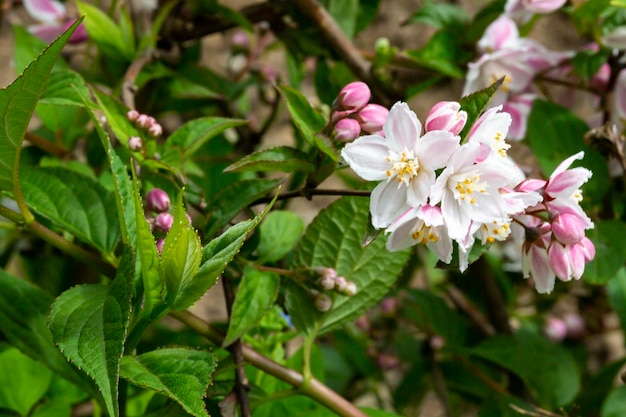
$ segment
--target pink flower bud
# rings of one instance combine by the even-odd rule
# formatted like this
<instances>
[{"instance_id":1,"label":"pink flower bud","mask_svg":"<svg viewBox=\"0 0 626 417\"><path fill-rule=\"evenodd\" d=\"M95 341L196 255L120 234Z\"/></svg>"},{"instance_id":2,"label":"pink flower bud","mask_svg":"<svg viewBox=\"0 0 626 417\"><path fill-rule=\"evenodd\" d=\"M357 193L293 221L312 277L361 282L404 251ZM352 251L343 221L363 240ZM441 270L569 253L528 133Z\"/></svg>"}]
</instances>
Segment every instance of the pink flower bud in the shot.
<instances>
[{"instance_id":1,"label":"pink flower bud","mask_svg":"<svg viewBox=\"0 0 626 417\"><path fill-rule=\"evenodd\" d=\"M556 276L563 281L568 281L572 279L579 279L584 271L585 261L584 246L579 244L565 246L555 240L550 247L548 252L550 265Z\"/></svg>"},{"instance_id":2,"label":"pink flower bud","mask_svg":"<svg viewBox=\"0 0 626 417\"><path fill-rule=\"evenodd\" d=\"M136 136L133 136L129 138L128 143L129 149L136 152L141 150L143 146L143 143L141 138Z\"/></svg>"},{"instance_id":3,"label":"pink flower bud","mask_svg":"<svg viewBox=\"0 0 626 417\"><path fill-rule=\"evenodd\" d=\"M231 46L234 52L245 52L249 50L250 46L250 41L248 36L245 32L241 31L236 31L238 32L234 33L231 39Z\"/></svg>"},{"instance_id":4,"label":"pink flower bud","mask_svg":"<svg viewBox=\"0 0 626 417\"><path fill-rule=\"evenodd\" d=\"M337 276L337 272L334 268L324 267L317 267L319 268L314 268L313 271L319 276L323 278L324 277L328 277L334 280Z\"/></svg>"},{"instance_id":5,"label":"pink flower bud","mask_svg":"<svg viewBox=\"0 0 626 417\"><path fill-rule=\"evenodd\" d=\"M346 287L344 291L343 290L344 295L348 296L352 296L356 295L357 291L357 287L355 283L351 281L348 281L346 285Z\"/></svg>"},{"instance_id":6,"label":"pink flower bud","mask_svg":"<svg viewBox=\"0 0 626 417\"><path fill-rule=\"evenodd\" d=\"M395 315L397 311L397 299L394 297L388 296L390 297L386 297L381 301L380 305L381 313L384 315Z\"/></svg>"},{"instance_id":7,"label":"pink flower bud","mask_svg":"<svg viewBox=\"0 0 626 417\"><path fill-rule=\"evenodd\" d=\"M399 363L398 357L392 353L382 352L378 355L377 360L378 366L383 370L390 370L397 367Z\"/></svg>"},{"instance_id":8,"label":"pink flower bud","mask_svg":"<svg viewBox=\"0 0 626 417\"><path fill-rule=\"evenodd\" d=\"M583 318L580 314L574 313L567 313L563 318L567 328L567 336L573 339L579 339L583 337L585 333L586 324Z\"/></svg>"},{"instance_id":9,"label":"pink flower bud","mask_svg":"<svg viewBox=\"0 0 626 417\"><path fill-rule=\"evenodd\" d=\"M127 119L134 122L135 121L137 120L140 115L141 114L137 111L133 109L133 110L128 111L126 115Z\"/></svg>"},{"instance_id":10,"label":"pink flower bud","mask_svg":"<svg viewBox=\"0 0 626 417\"><path fill-rule=\"evenodd\" d=\"M368 104L357 113L357 119L359 122L362 130L371 133L379 131L382 129L389 113L388 109L377 104Z\"/></svg>"},{"instance_id":11,"label":"pink flower bud","mask_svg":"<svg viewBox=\"0 0 626 417\"><path fill-rule=\"evenodd\" d=\"M174 220L173 216L167 212L163 212L158 214L155 220L154 225L155 229L159 230L166 233L170 230L173 224Z\"/></svg>"},{"instance_id":12,"label":"pink flower bud","mask_svg":"<svg viewBox=\"0 0 626 417\"><path fill-rule=\"evenodd\" d=\"M166 192L159 188L155 188L146 194L146 208L150 211L159 213L168 211L170 208L170 199Z\"/></svg>"},{"instance_id":13,"label":"pink flower bud","mask_svg":"<svg viewBox=\"0 0 626 417\"><path fill-rule=\"evenodd\" d=\"M365 332L369 331L370 327L370 322L367 316L365 315L358 317L354 322L355 326L360 329L360 330Z\"/></svg>"},{"instance_id":14,"label":"pink flower bud","mask_svg":"<svg viewBox=\"0 0 626 417\"><path fill-rule=\"evenodd\" d=\"M161 125L157 123L153 123L148 129L148 133L153 137L157 137L160 136L163 132Z\"/></svg>"},{"instance_id":15,"label":"pink flower bud","mask_svg":"<svg viewBox=\"0 0 626 417\"><path fill-rule=\"evenodd\" d=\"M338 121L334 126L333 135L336 140L344 142L350 142L354 140L360 136L361 131L361 127L358 121L353 119L346 118Z\"/></svg>"},{"instance_id":16,"label":"pink flower bud","mask_svg":"<svg viewBox=\"0 0 626 417\"><path fill-rule=\"evenodd\" d=\"M347 287L347 281L345 277L341 276L335 278L335 285L336 291L340 292L341 293L345 292L345 291Z\"/></svg>"},{"instance_id":17,"label":"pink flower bud","mask_svg":"<svg viewBox=\"0 0 626 417\"><path fill-rule=\"evenodd\" d=\"M164 246L164 238L158 238L156 241L156 247L159 254L161 254Z\"/></svg>"},{"instance_id":18,"label":"pink flower bud","mask_svg":"<svg viewBox=\"0 0 626 417\"><path fill-rule=\"evenodd\" d=\"M328 276L323 276L318 280L318 284L323 290L328 291L333 290L335 286L335 280L332 278Z\"/></svg>"},{"instance_id":19,"label":"pink flower bud","mask_svg":"<svg viewBox=\"0 0 626 417\"><path fill-rule=\"evenodd\" d=\"M431 109L425 122L425 128L426 132L435 131L448 131L455 135L459 135L467 121L468 113L460 109L460 104L457 102L447 101L443 101L436 104Z\"/></svg>"},{"instance_id":20,"label":"pink flower bud","mask_svg":"<svg viewBox=\"0 0 626 417\"><path fill-rule=\"evenodd\" d=\"M151 117L147 115L143 114L140 114L135 120L137 125L142 128L147 128L151 125L150 121Z\"/></svg>"},{"instance_id":21,"label":"pink flower bud","mask_svg":"<svg viewBox=\"0 0 626 417\"><path fill-rule=\"evenodd\" d=\"M443 349L444 346L445 348L445 341L441 336L437 335L433 336L429 339L430 345L433 350L439 350Z\"/></svg>"},{"instance_id":22,"label":"pink flower bud","mask_svg":"<svg viewBox=\"0 0 626 417\"><path fill-rule=\"evenodd\" d=\"M532 13L536 13L543 14L552 12L557 10L565 4L567 0L528 0L523 2L526 9Z\"/></svg>"},{"instance_id":23,"label":"pink flower bud","mask_svg":"<svg viewBox=\"0 0 626 417\"><path fill-rule=\"evenodd\" d=\"M348 84L342 88L333 104L333 108L343 110L349 110L353 112L357 111L365 106L369 101L371 96L371 92L367 84L357 81Z\"/></svg>"},{"instance_id":24,"label":"pink flower bud","mask_svg":"<svg viewBox=\"0 0 626 417\"><path fill-rule=\"evenodd\" d=\"M585 261L585 262L589 262L593 260L595 256L596 250L595 252L595 247L591 240L586 237L585 237L577 244L580 245L580 250L582 251Z\"/></svg>"},{"instance_id":25,"label":"pink flower bud","mask_svg":"<svg viewBox=\"0 0 626 417\"><path fill-rule=\"evenodd\" d=\"M552 231L556 238L562 243L566 245L572 245L581 241L585 236L585 221L575 214L563 213L555 217L552 221Z\"/></svg>"},{"instance_id":26,"label":"pink flower bud","mask_svg":"<svg viewBox=\"0 0 626 417\"><path fill-rule=\"evenodd\" d=\"M317 310L321 312L326 312L330 310L332 306L332 301L330 297L326 294L324 293L320 293L315 296L314 303L314 305Z\"/></svg>"},{"instance_id":27,"label":"pink flower bud","mask_svg":"<svg viewBox=\"0 0 626 417\"><path fill-rule=\"evenodd\" d=\"M553 342L557 342L562 341L566 337L567 333L567 327L565 322L559 318L553 317L549 317L546 321L544 325L543 331L546 337Z\"/></svg>"}]
</instances>

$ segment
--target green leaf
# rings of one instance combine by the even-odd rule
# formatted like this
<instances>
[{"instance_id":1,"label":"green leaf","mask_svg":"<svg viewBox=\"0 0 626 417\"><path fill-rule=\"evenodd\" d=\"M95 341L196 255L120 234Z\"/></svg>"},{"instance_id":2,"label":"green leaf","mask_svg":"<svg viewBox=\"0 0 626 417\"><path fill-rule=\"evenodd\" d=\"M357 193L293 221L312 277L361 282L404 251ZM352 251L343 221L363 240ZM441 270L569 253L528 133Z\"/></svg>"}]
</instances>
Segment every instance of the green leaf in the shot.
<instances>
[{"instance_id":1,"label":"green leaf","mask_svg":"<svg viewBox=\"0 0 626 417\"><path fill-rule=\"evenodd\" d=\"M65 359L53 341L52 335L47 325L47 318L51 304L53 300L51 296L39 288L22 279L15 278L0 268L0 331L9 341L29 357L42 363L52 370L56 374L76 384L84 387L84 381Z\"/></svg>"},{"instance_id":2,"label":"green leaf","mask_svg":"<svg viewBox=\"0 0 626 417\"><path fill-rule=\"evenodd\" d=\"M14 47L14 66L17 74L21 73L30 63L36 59L47 46L47 43L29 32L25 27L17 25L13 25ZM66 68L68 67L67 63L63 60L58 60L53 69Z\"/></svg>"},{"instance_id":3,"label":"green leaf","mask_svg":"<svg viewBox=\"0 0 626 417\"><path fill-rule=\"evenodd\" d=\"M217 278L221 275L228 264L240 250L248 235L259 223L268 212L275 201L276 196L273 201L267 206L265 210L253 219L244 221L233 226L227 230L221 235L215 238L203 248L201 265L193 279L187 285L179 294L178 303L174 309L183 310L188 307L196 301L216 282Z\"/></svg>"},{"instance_id":4,"label":"green leaf","mask_svg":"<svg viewBox=\"0 0 626 417\"><path fill-rule=\"evenodd\" d=\"M441 30L431 37L429 41L422 49L407 51L406 55L412 60L422 67L441 73L453 78L463 78L465 75L464 71L460 69L457 62L463 53L459 44L459 38L454 33L445 30Z\"/></svg>"},{"instance_id":5,"label":"green leaf","mask_svg":"<svg viewBox=\"0 0 626 417\"><path fill-rule=\"evenodd\" d=\"M134 124L130 122L126 116L128 109L122 102L94 88L93 92L106 118L106 121L117 140L126 146L128 145L128 139L133 136L142 136L142 134Z\"/></svg>"},{"instance_id":6,"label":"green leaf","mask_svg":"<svg viewBox=\"0 0 626 417\"><path fill-rule=\"evenodd\" d=\"M603 49L599 51L586 50L578 51L571 61L572 66L575 72L584 79L588 80L596 74L603 64L607 62L611 51L607 49Z\"/></svg>"},{"instance_id":7,"label":"green leaf","mask_svg":"<svg viewBox=\"0 0 626 417\"><path fill-rule=\"evenodd\" d=\"M626 258L626 224L620 221L614 220L596 221L594 229L588 231L588 237L594 244L596 251L595 258L585 266L585 271L583 277L584 281L594 284L605 284L615 277L623 266Z\"/></svg>"},{"instance_id":8,"label":"green leaf","mask_svg":"<svg viewBox=\"0 0 626 417\"><path fill-rule=\"evenodd\" d=\"M580 388L581 378L576 364L569 352L559 345L551 343L541 336L527 329L523 328L512 335L506 335L496 336L486 340L473 349L472 353L497 364L517 374L527 385L530 391L541 407L556 408L571 403Z\"/></svg>"},{"instance_id":9,"label":"green leaf","mask_svg":"<svg viewBox=\"0 0 626 417\"><path fill-rule=\"evenodd\" d=\"M607 399L602 405L600 416L603 417L623 417L626 413L626 386L618 386L611 391Z\"/></svg>"},{"instance_id":10,"label":"green leaf","mask_svg":"<svg viewBox=\"0 0 626 417\"><path fill-rule=\"evenodd\" d=\"M355 34L358 12L359 14L359 0L327 0L327 8L329 13L333 18L346 36L351 39Z\"/></svg>"},{"instance_id":11,"label":"green leaf","mask_svg":"<svg viewBox=\"0 0 626 417\"><path fill-rule=\"evenodd\" d=\"M165 145L167 149L171 147L176 147L182 150L183 155L186 157L190 156L211 139L228 129L246 124L246 120L215 117L205 117L192 120L179 127L167 140Z\"/></svg>"},{"instance_id":12,"label":"green leaf","mask_svg":"<svg viewBox=\"0 0 626 417\"><path fill-rule=\"evenodd\" d=\"M409 290L407 306L405 313L406 317L414 322L416 326L431 335L439 335L445 340L447 346L459 346L463 344L467 335L468 325L467 321L456 312L449 307L444 300L428 291L420 290Z\"/></svg>"},{"instance_id":13,"label":"green leaf","mask_svg":"<svg viewBox=\"0 0 626 417\"><path fill-rule=\"evenodd\" d=\"M281 146L262 150L245 156L225 169L224 172L267 171L273 171L290 172L294 171L313 172L315 169L315 164L311 163L307 154L297 149L286 146Z\"/></svg>"},{"instance_id":14,"label":"green leaf","mask_svg":"<svg viewBox=\"0 0 626 417\"><path fill-rule=\"evenodd\" d=\"M469 15L459 5L440 3L435 3L428 1L421 7L408 19L408 23L422 23L433 27L437 29L448 28L454 28L461 27L469 22Z\"/></svg>"},{"instance_id":15,"label":"green leaf","mask_svg":"<svg viewBox=\"0 0 626 417\"><path fill-rule=\"evenodd\" d=\"M211 236L218 232L220 228L226 224L242 210L257 199L264 196L268 193L276 188L282 181L282 179L249 179L239 181L224 188L213 197L209 205L213 209L209 214L205 231L205 235Z\"/></svg>"},{"instance_id":16,"label":"green leaf","mask_svg":"<svg viewBox=\"0 0 626 417\"><path fill-rule=\"evenodd\" d=\"M162 252L161 263L161 268L166 289L166 301L172 309L181 309L182 304L188 305L186 290L194 279L202 258L202 250L200 240L185 213L183 199L183 192L181 191L178 197L174 215L174 222L166 237Z\"/></svg>"},{"instance_id":17,"label":"green leaf","mask_svg":"<svg viewBox=\"0 0 626 417\"><path fill-rule=\"evenodd\" d=\"M134 258L130 249L126 248L115 278L110 286L98 285L83 285L74 287L66 291L57 298L52 306L49 321L49 326L55 342L66 358L95 382L101 392L107 412L111 417L119 416L118 394L119 368L122 356L130 318L134 271Z\"/></svg>"},{"instance_id":18,"label":"green leaf","mask_svg":"<svg viewBox=\"0 0 626 417\"><path fill-rule=\"evenodd\" d=\"M55 168L39 168L21 169L21 181L25 200L31 209L74 235L83 241L94 246L101 251L112 255L120 238L119 224L116 212L109 209L115 204L115 197L96 180L76 173L75 171L59 167Z\"/></svg>"},{"instance_id":19,"label":"green leaf","mask_svg":"<svg viewBox=\"0 0 626 417\"><path fill-rule=\"evenodd\" d=\"M81 107L85 104L81 98L88 95L88 90L84 80L77 72L67 69L53 72L50 76L37 106L45 105L62 106L77 106Z\"/></svg>"},{"instance_id":20,"label":"green leaf","mask_svg":"<svg viewBox=\"0 0 626 417\"><path fill-rule=\"evenodd\" d=\"M606 289L609 303L619 318L622 329L626 329L626 268L622 266L612 279L607 282Z\"/></svg>"},{"instance_id":21,"label":"green leaf","mask_svg":"<svg viewBox=\"0 0 626 417\"><path fill-rule=\"evenodd\" d=\"M125 356L122 361L120 372L121 376L138 386L153 390L165 395L179 403L188 413L196 417L209 416L205 408L203 398L205 397L207 388L212 382L212 376L217 364L214 353L182 348L171 348L152 351L138 356Z\"/></svg>"},{"instance_id":22,"label":"green leaf","mask_svg":"<svg viewBox=\"0 0 626 417\"><path fill-rule=\"evenodd\" d=\"M81 15L86 15L84 24L90 39L94 41L104 55L108 58L119 62L121 58L126 61L130 62L134 56L134 49L135 45L126 41L120 27L105 13L96 7L92 5L78 1L76 1L77 6Z\"/></svg>"},{"instance_id":23,"label":"green leaf","mask_svg":"<svg viewBox=\"0 0 626 417\"><path fill-rule=\"evenodd\" d=\"M252 328L256 327L263 316L272 306L277 297L278 293L280 278L276 273L272 272L258 270L250 266L245 268L243 274L232 309L227 334L222 345L224 347L228 346L241 337Z\"/></svg>"},{"instance_id":24,"label":"green leaf","mask_svg":"<svg viewBox=\"0 0 626 417\"><path fill-rule=\"evenodd\" d=\"M0 90L0 190L12 191L19 206L23 204L21 191L19 183L19 162L22 143L29 123L37 103L44 89L49 76L62 49L69 38L82 19L79 19L60 37L47 48L36 60L32 62L16 80L6 88ZM22 212L26 207L20 207Z\"/></svg>"},{"instance_id":25,"label":"green leaf","mask_svg":"<svg viewBox=\"0 0 626 417\"><path fill-rule=\"evenodd\" d=\"M356 197L343 197L321 211L307 229L298 247L291 266L292 269L324 267L333 267L338 274L355 283L358 289L355 297L336 296L331 310L326 314L320 332L327 332L360 315L368 308L380 300L388 291L394 283L408 259L410 251L390 252L385 248L385 239L379 238L365 248L361 245L368 223L369 204L368 199ZM301 315L305 306L312 306L312 301L305 290L294 290L295 286L291 286L287 296L288 308L296 327L300 330L310 334L315 321L319 316L309 317L310 310Z\"/></svg>"},{"instance_id":26,"label":"green leaf","mask_svg":"<svg viewBox=\"0 0 626 417\"><path fill-rule=\"evenodd\" d=\"M0 409L7 409L16 411L22 416L28 416L30 410L44 395L48 389L53 375L51 371L22 353L15 348L0 344Z\"/></svg>"},{"instance_id":27,"label":"green leaf","mask_svg":"<svg viewBox=\"0 0 626 417\"><path fill-rule=\"evenodd\" d=\"M586 378L583 382L583 386L578 397L575 402L579 408L578 415L583 416L593 415L597 413L600 404L602 404L610 393L616 379L626 362L626 358L622 358L606 366L596 373L590 378Z\"/></svg>"},{"instance_id":28,"label":"green leaf","mask_svg":"<svg viewBox=\"0 0 626 417\"><path fill-rule=\"evenodd\" d=\"M299 240L305 227L304 220L296 214L290 211L272 211L268 215L260 227L260 240L257 249L258 262L261 263L277 261L282 258L295 247Z\"/></svg>"},{"instance_id":29,"label":"green leaf","mask_svg":"<svg viewBox=\"0 0 626 417\"><path fill-rule=\"evenodd\" d=\"M492 99L497 93L504 81L503 77L488 87L461 98L460 103L462 109L467 112L468 116L467 122L461 134L462 142L465 140L475 122L487 108Z\"/></svg>"},{"instance_id":30,"label":"green leaf","mask_svg":"<svg viewBox=\"0 0 626 417\"><path fill-rule=\"evenodd\" d=\"M310 104L304 95L297 90L288 86L282 85L278 87L283 97L287 101L287 105L292 117L292 119L296 126L303 135L309 144L315 145L314 135L322 130L325 125L325 120Z\"/></svg>"}]
</instances>

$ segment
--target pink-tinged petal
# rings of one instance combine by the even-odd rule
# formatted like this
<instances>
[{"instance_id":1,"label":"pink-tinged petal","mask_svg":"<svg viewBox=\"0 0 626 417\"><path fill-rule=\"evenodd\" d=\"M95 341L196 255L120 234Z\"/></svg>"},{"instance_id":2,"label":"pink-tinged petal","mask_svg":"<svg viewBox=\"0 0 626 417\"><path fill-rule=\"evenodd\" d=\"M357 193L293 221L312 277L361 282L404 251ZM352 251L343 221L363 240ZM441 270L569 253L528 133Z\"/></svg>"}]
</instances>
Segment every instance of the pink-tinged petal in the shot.
<instances>
[{"instance_id":1,"label":"pink-tinged petal","mask_svg":"<svg viewBox=\"0 0 626 417\"><path fill-rule=\"evenodd\" d=\"M547 251L536 246L537 245L532 245L530 251L530 274L534 280L536 292L542 294L550 293L554 288L555 276L554 272L550 266L550 263Z\"/></svg>"},{"instance_id":2,"label":"pink-tinged petal","mask_svg":"<svg viewBox=\"0 0 626 417\"><path fill-rule=\"evenodd\" d=\"M584 236L585 238L585 229L586 223L585 219L581 218L577 215L572 213L562 213L554 218L552 222L552 230L556 238L562 243L568 245L573 245L581 241Z\"/></svg>"},{"instance_id":3,"label":"pink-tinged petal","mask_svg":"<svg viewBox=\"0 0 626 417\"><path fill-rule=\"evenodd\" d=\"M434 131L427 133L419 139L416 148L416 153L418 156L421 166L428 169L433 170L439 169L445 167L452 154L460 147L458 137L449 132L441 131Z\"/></svg>"},{"instance_id":4,"label":"pink-tinged petal","mask_svg":"<svg viewBox=\"0 0 626 417\"><path fill-rule=\"evenodd\" d=\"M64 31L63 26L59 24L55 23L42 23L28 26L28 31L45 42L50 43L59 37Z\"/></svg>"},{"instance_id":5,"label":"pink-tinged petal","mask_svg":"<svg viewBox=\"0 0 626 417\"><path fill-rule=\"evenodd\" d=\"M459 147L451 156L448 162L446 170L451 167L453 167L453 171L456 172L463 167L471 165L475 163L481 151L480 145L476 142L467 142Z\"/></svg>"},{"instance_id":6,"label":"pink-tinged petal","mask_svg":"<svg viewBox=\"0 0 626 417\"><path fill-rule=\"evenodd\" d=\"M518 191L522 192L526 192L537 191L541 189L546 185L547 181L543 180L535 179L526 179L518 184L515 188Z\"/></svg>"},{"instance_id":7,"label":"pink-tinged petal","mask_svg":"<svg viewBox=\"0 0 626 417\"><path fill-rule=\"evenodd\" d=\"M359 176L364 179L370 181L378 181L387 179L385 172L389 167L389 162L385 161L389 151L388 142L385 138L375 135L365 136L359 138L353 142L346 145L341 152L342 157Z\"/></svg>"},{"instance_id":8,"label":"pink-tinged petal","mask_svg":"<svg viewBox=\"0 0 626 417\"><path fill-rule=\"evenodd\" d=\"M38 21L43 22L50 23L66 19L66 8L62 2L51 0L23 0L23 4L28 14Z\"/></svg>"},{"instance_id":9,"label":"pink-tinged petal","mask_svg":"<svg viewBox=\"0 0 626 417\"><path fill-rule=\"evenodd\" d=\"M575 215L585 223L585 229L593 229L594 225L591 220L580 206L577 200L572 198L566 199L558 198L546 204L546 206L549 211L561 214L564 213L569 213Z\"/></svg>"},{"instance_id":10,"label":"pink-tinged petal","mask_svg":"<svg viewBox=\"0 0 626 417\"><path fill-rule=\"evenodd\" d=\"M372 218L372 224L376 229L385 228L388 226L410 207L406 204L406 187L402 186L400 188L396 182L392 181L390 182L382 182L377 185L372 192L370 200L370 210Z\"/></svg>"},{"instance_id":11,"label":"pink-tinged petal","mask_svg":"<svg viewBox=\"0 0 626 417\"><path fill-rule=\"evenodd\" d=\"M387 241L386 246L389 251L398 251L413 246L417 243L415 239L412 238L412 230L416 223L415 210L413 209L409 209L387 229L387 233L390 233Z\"/></svg>"},{"instance_id":12,"label":"pink-tinged petal","mask_svg":"<svg viewBox=\"0 0 626 417\"><path fill-rule=\"evenodd\" d=\"M590 179L592 175L591 171L585 168L577 167L561 173L554 177L551 177L546 187L546 193L551 196L555 196L559 194L571 194Z\"/></svg>"},{"instance_id":13,"label":"pink-tinged petal","mask_svg":"<svg viewBox=\"0 0 626 417\"><path fill-rule=\"evenodd\" d=\"M595 252L595 247L592 241L589 239L585 237L586 238L583 238L579 244L580 245L582 246L582 250L584 255L585 262L589 262L593 260L595 256L596 250Z\"/></svg>"},{"instance_id":14,"label":"pink-tinged petal","mask_svg":"<svg viewBox=\"0 0 626 417\"><path fill-rule=\"evenodd\" d=\"M408 150L414 150L417 141L421 134L421 124L414 112L409 107L405 102L397 102L390 110L383 128L386 137L390 142L388 147L397 151L401 151L405 148Z\"/></svg>"},{"instance_id":15,"label":"pink-tinged petal","mask_svg":"<svg viewBox=\"0 0 626 417\"><path fill-rule=\"evenodd\" d=\"M512 19L505 15L502 15L488 26L477 45L480 52L489 52L516 45L515 44L519 38L519 32L516 24Z\"/></svg>"},{"instance_id":16,"label":"pink-tinged petal","mask_svg":"<svg viewBox=\"0 0 626 417\"><path fill-rule=\"evenodd\" d=\"M524 94L511 97L511 100L503 105L503 111L511 115L511 124L509 128L507 138L511 140L522 140L526 134L527 122L536 94Z\"/></svg>"},{"instance_id":17,"label":"pink-tinged petal","mask_svg":"<svg viewBox=\"0 0 626 417\"><path fill-rule=\"evenodd\" d=\"M82 22L75 30L68 41L68 42L72 44L76 44L84 42L88 39L88 35L84 24ZM63 26L64 33L75 21L67 21Z\"/></svg>"},{"instance_id":18,"label":"pink-tinged petal","mask_svg":"<svg viewBox=\"0 0 626 417\"><path fill-rule=\"evenodd\" d=\"M563 6L566 2L566 0L529 0L523 3L527 10L533 13L537 13L544 14L552 12L558 9Z\"/></svg>"},{"instance_id":19,"label":"pink-tinged petal","mask_svg":"<svg viewBox=\"0 0 626 417\"><path fill-rule=\"evenodd\" d=\"M568 252L568 248L558 242L554 242L550 247L548 251L549 255L550 264L552 269L558 278L563 281L570 281L572 273Z\"/></svg>"},{"instance_id":20,"label":"pink-tinged petal","mask_svg":"<svg viewBox=\"0 0 626 417\"><path fill-rule=\"evenodd\" d=\"M585 259L584 246L577 244L569 247L569 254L571 270L571 277L577 280L581 278L584 271L585 265Z\"/></svg>"},{"instance_id":21,"label":"pink-tinged petal","mask_svg":"<svg viewBox=\"0 0 626 417\"><path fill-rule=\"evenodd\" d=\"M444 231L442 230L438 237L437 242L431 242L426 245L433 251L438 257L441 261L447 264L451 262L452 258L453 248L452 241L447 235L446 231L444 237ZM437 228L437 230L444 229L442 226L441 228Z\"/></svg>"},{"instance_id":22,"label":"pink-tinged petal","mask_svg":"<svg viewBox=\"0 0 626 417\"><path fill-rule=\"evenodd\" d=\"M407 192L407 202L409 206L416 207L420 206L426 203L429 197L431 189L436 179L435 171L424 169L410 182Z\"/></svg>"},{"instance_id":23,"label":"pink-tinged petal","mask_svg":"<svg viewBox=\"0 0 626 417\"><path fill-rule=\"evenodd\" d=\"M619 74L615 84L614 97L613 109L615 113L613 116L618 120L622 121L626 120L626 70L622 70Z\"/></svg>"},{"instance_id":24,"label":"pink-tinged petal","mask_svg":"<svg viewBox=\"0 0 626 417\"><path fill-rule=\"evenodd\" d=\"M549 178L553 178L563 172L567 170L575 160L581 160L584 156L584 151L582 151L578 152L578 153L567 158L558 165Z\"/></svg>"},{"instance_id":25,"label":"pink-tinged petal","mask_svg":"<svg viewBox=\"0 0 626 417\"><path fill-rule=\"evenodd\" d=\"M419 210L417 215L424 221L426 225L431 226L443 226L444 224L443 216L441 210L440 206L423 205Z\"/></svg>"},{"instance_id":26,"label":"pink-tinged petal","mask_svg":"<svg viewBox=\"0 0 626 417\"><path fill-rule=\"evenodd\" d=\"M533 207L542 201L543 197L539 193L535 192L509 192L502 195L507 207L507 214L511 215L515 215L522 214L526 208Z\"/></svg>"}]
</instances>

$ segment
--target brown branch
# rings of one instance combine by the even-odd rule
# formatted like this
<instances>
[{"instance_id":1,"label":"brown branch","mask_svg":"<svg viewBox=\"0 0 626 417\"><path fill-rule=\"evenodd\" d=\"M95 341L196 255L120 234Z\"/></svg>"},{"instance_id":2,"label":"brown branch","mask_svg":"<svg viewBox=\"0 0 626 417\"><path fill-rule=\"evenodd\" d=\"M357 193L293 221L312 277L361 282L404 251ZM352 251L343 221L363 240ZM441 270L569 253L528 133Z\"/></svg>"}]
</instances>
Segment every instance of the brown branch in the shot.
<instances>
[{"instance_id":1,"label":"brown branch","mask_svg":"<svg viewBox=\"0 0 626 417\"><path fill-rule=\"evenodd\" d=\"M131 63L126 72L124 78L121 95L122 100L129 109L135 109L135 95L137 91L137 87L135 84L136 79L143 68L146 65L152 61L153 57L150 52L139 57Z\"/></svg>"},{"instance_id":2,"label":"brown branch","mask_svg":"<svg viewBox=\"0 0 626 417\"><path fill-rule=\"evenodd\" d=\"M482 312L478 310L456 286L449 284L447 287L447 294L452 301L478 328L484 335L489 336L495 335L495 329Z\"/></svg>"},{"instance_id":3,"label":"brown branch","mask_svg":"<svg viewBox=\"0 0 626 417\"><path fill-rule=\"evenodd\" d=\"M366 83L370 87L374 99L382 105L386 107L390 107L396 99L389 96L394 94L389 94L374 75L371 71L371 65L354 46L350 39L346 36L332 17L317 0L294 0L294 2L314 23L316 27L320 30L322 36L332 49L339 54L357 77Z\"/></svg>"},{"instance_id":4,"label":"brown branch","mask_svg":"<svg viewBox=\"0 0 626 417\"><path fill-rule=\"evenodd\" d=\"M61 146L47 140L37 135L30 132L26 132L24 139L29 142L34 146L43 150L51 155L61 159L65 158L69 154L68 150Z\"/></svg>"},{"instance_id":5,"label":"brown branch","mask_svg":"<svg viewBox=\"0 0 626 417\"><path fill-rule=\"evenodd\" d=\"M249 363L259 369L291 385L305 395L317 401L339 415L345 417L368 417L364 413L351 403L314 378L310 379L305 385L303 375L293 369L287 368L261 354L248 346L243 345L242 350L243 358ZM170 315L184 324L197 333L205 337L215 344L222 345L225 336L219 332L208 323L193 314L186 311L182 312L177 312L171 311Z\"/></svg>"},{"instance_id":6,"label":"brown branch","mask_svg":"<svg viewBox=\"0 0 626 417\"><path fill-rule=\"evenodd\" d=\"M507 308L502 292L498 286L492 270L485 257L481 257L470 266L472 275L477 279L485 297L488 316L489 320L498 334L512 334L512 330L509 319Z\"/></svg>"},{"instance_id":7,"label":"brown branch","mask_svg":"<svg viewBox=\"0 0 626 417\"><path fill-rule=\"evenodd\" d=\"M428 342L425 345L425 353L430 366L433 378L435 393L443 409L443 415L446 417L452 417L453 415L449 400L444 376L436 357L435 352Z\"/></svg>"}]
</instances>

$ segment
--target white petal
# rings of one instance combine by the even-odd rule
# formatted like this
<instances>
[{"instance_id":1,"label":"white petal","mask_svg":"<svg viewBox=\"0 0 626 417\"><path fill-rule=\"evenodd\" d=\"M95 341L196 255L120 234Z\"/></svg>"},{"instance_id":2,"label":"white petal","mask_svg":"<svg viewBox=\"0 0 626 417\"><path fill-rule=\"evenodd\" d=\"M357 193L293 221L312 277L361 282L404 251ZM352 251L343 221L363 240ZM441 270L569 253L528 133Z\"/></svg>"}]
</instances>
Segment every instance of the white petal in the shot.
<instances>
[{"instance_id":1,"label":"white petal","mask_svg":"<svg viewBox=\"0 0 626 417\"><path fill-rule=\"evenodd\" d=\"M37 20L43 22L50 23L66 19L66 8L62 2L51 0L23 0L23 4L28 14Z\"/></svg>"},{"instance_id":2,"label":"white petal","mask_svg":"<svg viewBox=\"0 0 626 417\"><path fill-rule=\"evenodd\" d=\"M342 157L357 174L362 178L369 181L378 181L387 179L385 172L389 167L389 163L386 159L389 150L387 140L380 136L374 135L359 138L353 142L346 145L341 152Z\"/></svg>"},{"instance_id":3,"label":"white petal","mask_svg":"<svg viewBox=\"0 0 626 417\"><path fill-rule=\"evenodd\" d=\"M390 141L390 148L401 151L405 148L409 150L414 150L417 142L421 134L421 123L415 114L405 102L396 102L391 109L383 127L386 138Z\"/></svg>"},{"instance_id":4,"label":"white petal","mask_svg":"<svg viewBox=\"0 0 626 417\"><path fill-rule=\"evenodd\" d=\"M380 182L372 192L370 200L370 210L372 217L372 225L378 229L387 227L410 207L406 204L406 192L407 188L402 185L399 188L397 182L391 181L389 182Z\"/></svg>"},{"instance_id":5,"label":"white petal","mask_svg":"<svg viewBox=\"0 0 626 417\"><path fill-rule=\"evenodd\" d=\"M407 191L407 202L409 206L416 207L420 206L426 203L430 194L431 189L434 184L436 179L435 172L427 169L421 171L417 177L413 178Z\"/></svg>"},{"instance_id":6,"label":"white petal","mask_svg":"<svg viewBox=\"0 0 626 417\"><path fill-rule=\"evenodd\" d=\"M452 154L459 148L459 138L449 132L439 131L435 131L427 133L419 139L416 149L420 163L424 167L434 170L445 167Z\"/></svg>"}]
</instances>

